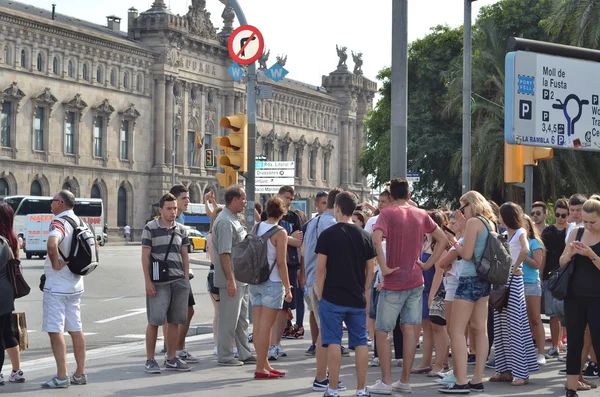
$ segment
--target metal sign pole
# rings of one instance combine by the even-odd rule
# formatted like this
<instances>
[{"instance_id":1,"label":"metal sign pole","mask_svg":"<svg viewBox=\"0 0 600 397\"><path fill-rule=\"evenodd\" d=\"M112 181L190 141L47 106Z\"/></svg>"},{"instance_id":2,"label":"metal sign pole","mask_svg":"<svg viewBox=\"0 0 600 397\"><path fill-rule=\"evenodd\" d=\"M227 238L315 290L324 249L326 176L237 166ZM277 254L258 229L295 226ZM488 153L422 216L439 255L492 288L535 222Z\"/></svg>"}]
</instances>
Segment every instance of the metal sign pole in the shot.
<instances>
[{"instance_id":1,"label":"metal sign pole","mask_svg":"<svg viewBox=\"0 0 600 397\"><path fill-rule=\"evenodd\" d=\"M392 9L392 61L391 100L392 104L391 127L390 179L403 178L407 177L407 128L408 74L407 70L408 58L408 0L393 0Z\"/></svg>"},{"instance_id":2,"label":"metal sign pole","mask_svg":"<svg viewBox=\"0 0 600 397\"><path fill-rule=\"evenodd\" d=\"M247 129L248 133L247 152L247 157L248 161L247 170L246 188L245 189L248 200L245 215L246 226L247 230L251 230L254 226L255 186L255 167L256 145L256 92L257 76L255 63L248 64L247 73ZM239 25L247 25L248 23L244 14L237 0L228 0L228 4L232 7L238 19Z\"/></svg>"}]
</instances>

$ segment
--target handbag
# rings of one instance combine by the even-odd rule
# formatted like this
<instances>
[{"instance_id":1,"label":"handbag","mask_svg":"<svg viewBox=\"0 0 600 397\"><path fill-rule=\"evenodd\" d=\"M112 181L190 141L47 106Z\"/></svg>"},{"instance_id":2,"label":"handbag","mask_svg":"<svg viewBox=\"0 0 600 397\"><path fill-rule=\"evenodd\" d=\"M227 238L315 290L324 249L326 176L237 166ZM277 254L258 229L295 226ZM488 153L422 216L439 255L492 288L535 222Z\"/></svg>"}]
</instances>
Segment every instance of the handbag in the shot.
<instances>
[{"instance_id":1,"label":"handbag","mask_svg":"<svg viewBox=\"0 0 600 397\"><path fill-rule=\"evenodd\" d=\"M554 298L560 301L565 299L568 293L570 279L574 269L574 260L575 255L566 266L560 268L551 274L548 283L548 288L550 292ZM577 232L576 236L575 241L580 241L583 234L584 228L580 227Z\"/></svg>"},{"instance_id":2,"label":"handbag","mask_svg":"<svg viewBox=\"0 0 600 397\"><path fill-rule=\"evenodd\" d=\"M513 276L512 274L507 285L495 285L490 293L489 302L493 309L501 313L508 305L510 290L510 286L512 282Z\"/></svg>"},{"instance_id":3,"label":"handbag","mask_svg":"<svg viewBox=\"0 0 600 397\"><path fill-rule=\"evenodd\" d=\"M152 282L164 282L169 281L169 266L167 260L176 232L174 231L171 236L169 244L166 251L164 260L160 260L154 259L151 255L150 270L150 277Z\"/></svg>"},{"instance_id":4,"label":"handbag","mask_svg":"<svg viewBox=\"0 0 600 397\"><path fill-rule=\"evenodd\" d=\"M440 289L436 294L432 302L431 306L429 310L429 317L436 316L445 320L445 302L444 304L446 293L444 289Z\"/></svg>"},{"instance_id":5,"label":"handbag","mask_svg":"<svg viewBox=\"0 0 600 397\"><path fill-rule=\"evenodd\" d=\"M2 240L8 249L9 255L7 262L7 267L9 280L11 284L13 291L13 298L16 299L29 295L31 289L27 283L23 275L22 270L21 264L20 260L14 258L13 252L8 241L2 237Z\"/></svg>"}]
</instances>

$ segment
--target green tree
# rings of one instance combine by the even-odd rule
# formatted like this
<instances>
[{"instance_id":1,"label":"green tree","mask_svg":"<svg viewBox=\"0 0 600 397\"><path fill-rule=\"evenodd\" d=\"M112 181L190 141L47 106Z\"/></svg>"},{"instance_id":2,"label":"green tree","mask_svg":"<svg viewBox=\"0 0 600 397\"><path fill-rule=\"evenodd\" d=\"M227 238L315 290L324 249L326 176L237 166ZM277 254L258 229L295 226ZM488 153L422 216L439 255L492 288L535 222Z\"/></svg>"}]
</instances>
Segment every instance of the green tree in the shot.
<instances>
[{"instance_id":1,"label":"green tree","mask_svg":"<svg viewBox=\"0 0 600 397\"><path fill-rule=\"evenodd\" d=\"M553 36L554 41L557 41L572 45L593 48L600 48L600 25L597 20L600 15L600 2L596 0L552 0L551 5L551 15L546 22L546 31Z\"/></svg>"}]
</instances>

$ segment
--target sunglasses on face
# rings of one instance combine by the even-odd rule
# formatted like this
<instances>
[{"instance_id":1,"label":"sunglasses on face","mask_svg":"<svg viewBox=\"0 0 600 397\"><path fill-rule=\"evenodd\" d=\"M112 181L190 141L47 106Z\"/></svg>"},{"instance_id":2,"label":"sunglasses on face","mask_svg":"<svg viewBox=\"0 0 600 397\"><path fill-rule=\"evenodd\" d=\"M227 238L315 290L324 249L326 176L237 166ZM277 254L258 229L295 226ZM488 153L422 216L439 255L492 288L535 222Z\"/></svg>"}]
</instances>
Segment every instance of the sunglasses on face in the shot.
<instances>
[{"instance_id":1,"label":"sunglasses on face","mask_svg":"<svg viewBox=\"0 0 600 397\"><path fill-rule=\"evenodd\" d=\"M555 213L555 217L557 218L561 218L566 219L568 216L568 214L565 214Z\"/></svg>"},{"instance_id":2,"label":"sunglasses on face","mask_svg":"<svg viewBox=\"0 0 600 397\"><path fill-rule=\"evenodd\" d=\"M469 204L465 204L465 205L459 208L459 210L463 215L465 214L465 210L467 206L468 208Z\"/></svg>"},{"instance_id":3,"label":"sunglasses on face","mask_svg":"<svg viewBox=\"0 0 600 397\"><path fill-rule=\"evenodd\" d=\"M532 211L531 214L531 216L541 216L542 214L542 212L540 211Z\"/></svg>"}]
</instances>

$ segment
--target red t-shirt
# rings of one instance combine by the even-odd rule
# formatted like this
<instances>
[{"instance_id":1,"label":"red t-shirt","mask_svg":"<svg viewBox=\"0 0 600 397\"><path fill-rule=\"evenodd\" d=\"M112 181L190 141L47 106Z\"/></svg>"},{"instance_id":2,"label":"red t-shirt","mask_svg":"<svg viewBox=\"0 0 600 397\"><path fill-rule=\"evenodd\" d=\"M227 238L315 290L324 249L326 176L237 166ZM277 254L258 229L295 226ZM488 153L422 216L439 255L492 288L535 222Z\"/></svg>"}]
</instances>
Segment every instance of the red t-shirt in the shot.
<instances>
[{"instance_id":1,"label":"red t-shirt","mask_svg":"<svg viewBox=\"0 0 600 397\"><path fill-rule=\"evenodd\" d=\"M386 240L387 264L388 268L400 268L400 270L384 277L383 289L395 291L405 291L423 285L424 281L421 268L417 263L422 248L423 238L426 233L432 233L438 226L424 210L412 206L404 207L393 206L382 210L373 229L382 231Z\"/></svg>"}]
</instances>

